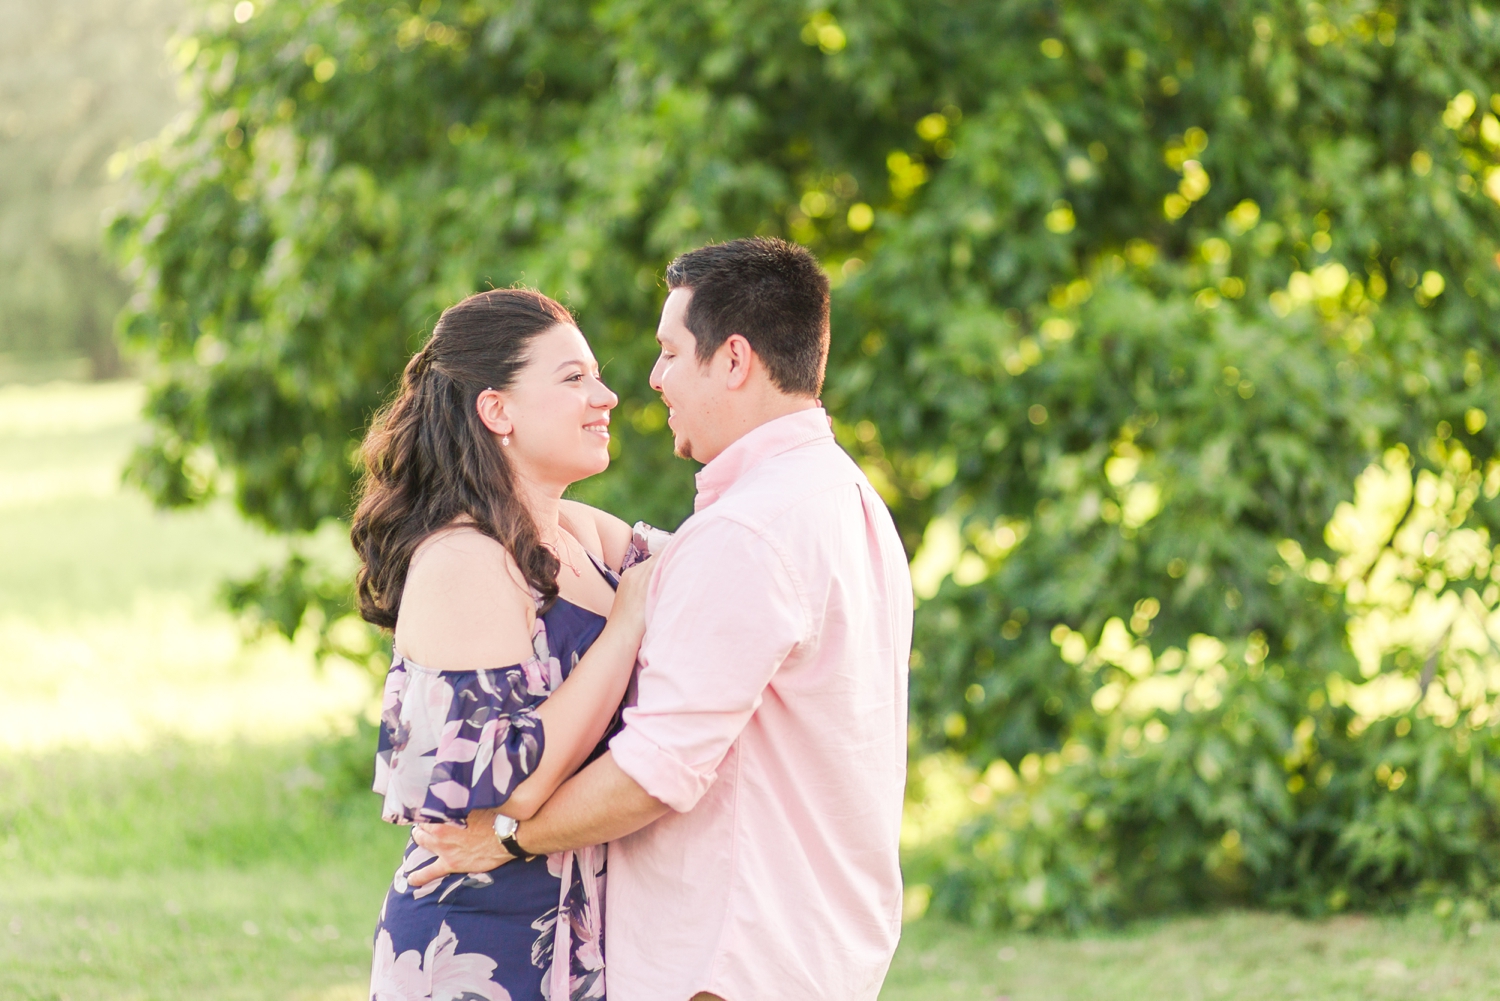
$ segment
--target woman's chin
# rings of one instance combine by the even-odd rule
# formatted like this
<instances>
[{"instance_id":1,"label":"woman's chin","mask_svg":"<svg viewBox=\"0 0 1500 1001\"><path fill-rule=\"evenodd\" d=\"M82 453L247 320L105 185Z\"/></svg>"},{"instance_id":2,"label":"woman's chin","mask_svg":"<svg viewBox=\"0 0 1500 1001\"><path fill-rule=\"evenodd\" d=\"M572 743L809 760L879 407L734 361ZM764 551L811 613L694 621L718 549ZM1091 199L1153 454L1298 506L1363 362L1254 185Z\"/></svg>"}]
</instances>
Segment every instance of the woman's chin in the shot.
<instances>
[{"instance_id":1,"label":"woman's chin","mask_svg":"<svg viewBox=\"0 0 1500 1001\"><path fill-rule=\"evenodd\" d=\"M606 447L595 450L591 450L593 454L579 457L579 461L573 464L574 474L572 478L573 481L584 479L603 472L609 467L611 460Z\"/></svg>"}]
</instances>

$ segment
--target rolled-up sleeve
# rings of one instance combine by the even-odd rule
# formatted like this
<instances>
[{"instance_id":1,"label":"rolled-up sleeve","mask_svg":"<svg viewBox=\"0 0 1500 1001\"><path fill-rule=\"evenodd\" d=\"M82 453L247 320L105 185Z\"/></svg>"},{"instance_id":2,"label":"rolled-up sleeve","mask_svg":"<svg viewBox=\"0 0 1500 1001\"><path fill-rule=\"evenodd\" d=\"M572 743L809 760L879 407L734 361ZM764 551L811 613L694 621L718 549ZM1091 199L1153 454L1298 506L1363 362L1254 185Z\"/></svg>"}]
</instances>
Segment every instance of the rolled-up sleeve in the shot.
<instances>
[{"instance_id":1,"label":"rolled-up sleeve","mask_svg":"<svg viewBox=\"0 0 1500 1001\"><path fill-rule=\"evenodd\" d=\"M691 809L715 781L717 768L761 702L767 686L808 632L809 619L799 585L774 546L750 528L720 517L685 530L665 556L648 599L648 625L641 650L636 704L624 709L624 729L609 743L615 763L648 793L680 813Z\"/></svg>"}]
</instances>

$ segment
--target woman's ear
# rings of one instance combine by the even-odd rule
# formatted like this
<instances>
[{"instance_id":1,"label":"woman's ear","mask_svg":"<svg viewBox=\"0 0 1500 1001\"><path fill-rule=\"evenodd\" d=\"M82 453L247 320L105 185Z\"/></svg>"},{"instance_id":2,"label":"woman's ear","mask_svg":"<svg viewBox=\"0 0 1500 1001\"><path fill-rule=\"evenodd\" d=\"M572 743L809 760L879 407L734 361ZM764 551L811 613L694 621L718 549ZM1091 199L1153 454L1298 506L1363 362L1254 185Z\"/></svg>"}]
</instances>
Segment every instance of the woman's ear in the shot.
<instances>
[{"instance_id":1,"label":"woman's ear","mask_svg":"<svg viewBox=\"0 0 1500 1001\"><path fill-rule=\"evenodd\" d=\"M513 424L507 412L507 402L504 393L493 389L486 389L479 394L476 401L476 411L482 422L491 433L503 436L509 436L514 430Z\"/></svg>"}]
</instances>

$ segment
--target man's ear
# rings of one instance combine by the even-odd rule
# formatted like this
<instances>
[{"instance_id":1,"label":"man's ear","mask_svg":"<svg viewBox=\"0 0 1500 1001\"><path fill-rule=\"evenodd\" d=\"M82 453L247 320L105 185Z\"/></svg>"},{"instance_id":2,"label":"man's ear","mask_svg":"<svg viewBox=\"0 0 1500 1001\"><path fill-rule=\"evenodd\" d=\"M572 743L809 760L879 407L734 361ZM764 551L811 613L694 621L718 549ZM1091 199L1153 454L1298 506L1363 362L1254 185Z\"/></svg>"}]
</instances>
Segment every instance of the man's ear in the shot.
<instances>
[{"instance_id":1,"label":"man's ear","mask_svg":"<svg viewBox=\"0 0 1500 1001\"><path fill-rule=\"evenodd\" d=\"M728 389L738 389L745 385L753 366L757 363L752 346L745 337L736 333L729 336L720 348L728 364L725 384Z\"/></svg>"},{"instance_id":2,"label":"man's ear","mask_svg":"<svg viewBox=\"0 0 1500 1001\"><path fill-rule=\"evenodd\" d=\"M482 422L491 433L504 436L513 433L514 425L507 412L507 402L504 393L493 389L486 389L478 395L476 402L476 411Z\"/></svg>"}]
</instances>

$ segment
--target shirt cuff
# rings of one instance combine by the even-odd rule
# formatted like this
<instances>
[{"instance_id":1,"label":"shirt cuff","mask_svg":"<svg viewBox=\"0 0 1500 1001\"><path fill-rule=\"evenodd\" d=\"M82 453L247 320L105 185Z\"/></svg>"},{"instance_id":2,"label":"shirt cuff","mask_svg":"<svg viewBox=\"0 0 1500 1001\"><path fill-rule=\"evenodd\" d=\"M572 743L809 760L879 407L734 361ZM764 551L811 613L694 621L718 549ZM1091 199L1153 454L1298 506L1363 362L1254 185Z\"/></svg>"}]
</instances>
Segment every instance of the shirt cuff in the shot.
<instances>
[{"instance_id":1,"label":"shirt cuff","mask_svg":"<svg viewBox=\"0 0 1500 1001\"><path fill-rule=\"evenodd\" d=\"M716 770L703 775L683 764L629 725L612 739L609 746L614 762L651 796L679 813L690 811L716 779Z\"/></svg>"}]
</instances>

